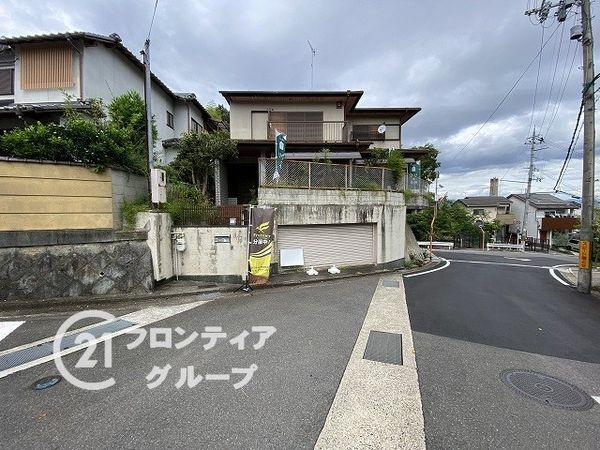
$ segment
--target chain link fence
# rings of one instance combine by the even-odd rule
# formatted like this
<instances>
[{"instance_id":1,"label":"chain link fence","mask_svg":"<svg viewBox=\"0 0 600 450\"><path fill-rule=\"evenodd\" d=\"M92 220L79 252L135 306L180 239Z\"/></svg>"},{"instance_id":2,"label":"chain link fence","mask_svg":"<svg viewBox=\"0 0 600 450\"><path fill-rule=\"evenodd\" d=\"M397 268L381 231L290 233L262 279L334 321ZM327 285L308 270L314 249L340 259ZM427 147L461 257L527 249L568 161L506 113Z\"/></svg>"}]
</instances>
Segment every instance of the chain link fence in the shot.
<instances>
[{"instance_id":1,"label":"chain link fence","mask_svg":"<svg viewBox=\"0 0 600 450\"><path fill-rule=\"evenodd\" d=\"M264 159L259 159L259 167L260 187L277 187L319 189L346 189L411 191L415 193L428 193L429 183L407 174L396 184L392 171L386 168L357 165L348 165L290 160Z\"/></svg>"}]
</instances>

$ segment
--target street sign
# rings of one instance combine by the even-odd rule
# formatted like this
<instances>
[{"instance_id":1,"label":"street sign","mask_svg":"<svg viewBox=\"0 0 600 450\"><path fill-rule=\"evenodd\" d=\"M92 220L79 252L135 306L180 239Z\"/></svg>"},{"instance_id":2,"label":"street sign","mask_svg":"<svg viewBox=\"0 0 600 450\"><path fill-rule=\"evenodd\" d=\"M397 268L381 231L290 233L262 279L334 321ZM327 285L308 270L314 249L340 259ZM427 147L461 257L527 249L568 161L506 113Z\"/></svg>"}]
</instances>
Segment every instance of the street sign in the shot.
<instances>
[{"instance_id":1,"label":"street sign","mask_svg":"<svg viewBox=\"0 0 600 450\"><path fill-rule=\"evenodd\" d=\"M581 240L579 243L579 269L590 269L590 241L585 241Z\"/></svg>"}]
</instances>

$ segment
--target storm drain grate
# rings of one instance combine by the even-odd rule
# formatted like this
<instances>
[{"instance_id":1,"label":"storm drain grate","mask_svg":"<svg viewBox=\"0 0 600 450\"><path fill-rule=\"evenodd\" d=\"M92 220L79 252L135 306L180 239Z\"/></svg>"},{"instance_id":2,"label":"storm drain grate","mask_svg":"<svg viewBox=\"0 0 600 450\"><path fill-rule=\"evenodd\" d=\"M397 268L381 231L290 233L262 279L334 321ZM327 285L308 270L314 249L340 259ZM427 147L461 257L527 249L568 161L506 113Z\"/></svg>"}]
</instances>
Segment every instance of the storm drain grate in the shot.
<instances>
[{"instance_id":1,"label":"storm drain grate","mask_svg":"<svg viewBox=\"0 0 600 450\"><path fill-rule=\"evenodd\" d=\"M34 347L24 349L0 356L0 372L53 354L53 340ZM118 319L118 320L108 323L103 323L81 332L63 338L61 344L61 350L76 346L75 341L78 335L82 333L90 333L96 338L100 337L105 333L111 333L122 330L136 324L128 321Z\"/></svg>"},{"instance_id":2,"label":"storm drain grate","mask_svg":"<svg viewBox=\"0 0 600 450\"><path fill-rule=\"evenodd\" d=\"M402 354L402 338L401 334L376 331L370 331L363 357L365 359L385 363L399 365L403 365Z\"/></svg>"},{"instance_id":3,"label":"storm drain grate","mask_svg":"<svg viewBox=\"0 0 600 450\"><path fill-rule=\"evenodd\" d=\"M382 284L383 284L384 287L397 288L399 288L399 282L394 280L384 279Z\"/></svg>"},{"instance_id":4,"label":"storm drain grate","mask_svg":"<svg viewBox=\"0 0 600 450\"><path fill-rule=\"evenodd\" d=\"M524 397L552 407L569 410L578 411L584 411L592 408L594 401L590 396L579 388L566 382L548 375L533 371L521 369L508 369L500 372L500 377L503 382L519 394Z\"/></svg>"}]
</instances>

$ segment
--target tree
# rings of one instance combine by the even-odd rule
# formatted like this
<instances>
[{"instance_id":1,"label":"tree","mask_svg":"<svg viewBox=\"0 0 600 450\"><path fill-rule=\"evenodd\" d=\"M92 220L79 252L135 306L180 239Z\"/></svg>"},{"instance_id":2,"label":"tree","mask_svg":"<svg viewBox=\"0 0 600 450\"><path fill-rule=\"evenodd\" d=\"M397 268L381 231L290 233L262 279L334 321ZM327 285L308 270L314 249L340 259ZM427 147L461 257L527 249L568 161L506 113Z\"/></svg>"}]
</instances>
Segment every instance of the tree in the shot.
<instances>
[{"instance_id":1,"label":"tree","mask_svg":"<svg viewBox=\"0 0 600 450\"><path fill-rule=\"evenodd\" d=\"M369 149L370 153L369 157L365 161L366 165L376 167L387 167L392 173L395 183L399 182L403 175L406 167L405 161L403 156L401 150L376 147Z\"/></svg>"},{"instance_id":2,"label":"tree","mask_svg":"<svg viewBox=\"0 0 600 450\"><path fill-rule=\"evenodd\" d=\"M230 112L221 104L217 105L212 101L207 104L205 108L214 119L223 123L227 130L231 129L230 128Z\"/></svg>"},{"instance_id":3,"label":"tree","mask_svg":"<svg viewBox=\"0 0 600 450\"><path fill-rule=\"evenodd\" d=\"M420 163L420 178L427 181L431 182L435 181L436 177L436 173L441 164L437 159L439 152L432 143L426 143L422 148L426 148L430 150L425 156L421 158Z\"/></svg>"},{"instance_id":4,"label":"tree","mask_svg":"<svg viewBox=\"0 0 600 450\"><path fill-rule=\"evenodd\" d=\"M189 132L191 133L184 133L178 143L178 154L176 158L170 165L179 180L190 183L198 187L205 196L207 191L209 178L212 174L215 162L219 160L224 160L237 155L237 142L231 140L227 134L222 132L214 133L201 132L203 133Z\"/></svg>"},{"instance_id":5,"label":"tree","mask_svg":"<svg viewBox=\"0 0 600 450\"><path fill-rule=\"evenodd\" d=\"M147 154L146 137L146 117L144 100L138 92L130 90L112 100L108 107L108 113L110 121L114 126L125 131L129 135L129 139L133 146L134 151L142 155ZM158 134L154 118L152 120L152 133L154 142L158 139Z\"/></svg>"},{"instance_id":6,"label":"tree","mask_svg":"<svg viewBox=\"0 0 600 450\"><path fill-rule=\"evenodd\" d=\"M475 225L471 212L459 203L446 201L445 199L438 200L438 209L433 231L433 240L447 241L451 241L457 236L462 234L467 235L473 235L480 233L480 229ZM419 212L407 215L407 221L418 240L429 240L430 225L433 215L433 205Z\"/></svg>"}]
</instances>

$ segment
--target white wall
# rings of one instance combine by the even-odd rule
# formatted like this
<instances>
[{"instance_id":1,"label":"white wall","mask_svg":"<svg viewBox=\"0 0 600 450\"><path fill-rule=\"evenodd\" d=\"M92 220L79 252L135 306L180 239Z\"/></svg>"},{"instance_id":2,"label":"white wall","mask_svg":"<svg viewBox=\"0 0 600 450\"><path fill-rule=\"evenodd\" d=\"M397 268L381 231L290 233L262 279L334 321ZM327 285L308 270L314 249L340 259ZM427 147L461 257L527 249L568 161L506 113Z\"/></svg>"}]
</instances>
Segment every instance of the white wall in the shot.
<instances>
[{"instance_id":1,"label":"white wall","mask_svg":"<svg viewBox=\"0 0 600 450\"><path fill-rule=\"evenodd\" d=\"M185 236L186 248L183 252L174 251L176 273L180 276L189 277L204 277L234 282L241 281L245 278L247 270L247 227L228 227L202 228L187 227L173 229L173 232L181 233ZM229 237L230 243L215 242L215 237Z\"/></svg>"},{"instance_id":2,"label":"white wall","mask_svg":"<svg viewBox=\"0 0 600 450\"><path fill-rule=\"evenodd\" d=\"M311 112L323 111L323 121L344 121L344 111L343 107L338 109L334 101L332 102L298 104L276 103L256 103L252 104L242 103L233 103L230 107L230 126L232 139L251 139L251 111L287 111Z\"/></svg>"},{"instance_id":3,"label":"white wall","mask_svg":"<svg viewBox=\"0 0 600 450\"><path fill-rule=\"evenodd\" d=\"M511 202L510 212L515 216L515 220L522 223L513 225L510 228L511 232L515 232L518 227L522 234L525 228L528 236L527 237L539 238L538 229L538 223L536 219L536 213L539 218L540 213L530 204L528 209L528 213L525 227L523 227L523 218L525 206L524 202L511 196L510 200Z\"/></svg>"},{"instance_id":4,"label":"white wall","mask_svg":"<svg viewBox=\"0 0 600 450\"><path fill-rule=\"evenodd\" d=\"M400 260L405 257L405 239L406 207L404 195L398 192L376 191L309 190L305 189L259 188L258 202L260 206L277 208L275 225L346 224L375 223L376 227L377 261L378 264ZM276 248L275 255L275 261L278 257Z\"/></svg>"},{"instance_id":5,"label":"white wall","mask_svg":"<svg viewBox=\"0 0 600 450\"><path fill-rule=\"evenodd\" d=\"M171 237L172 220L168 213L162 213L145 212L137 214L136 229L145 229L148 233L147 243L151 250L154 280L158 281L172 278L174 276L173 263L173 251Z\"/></svg>"}]
</instances>

